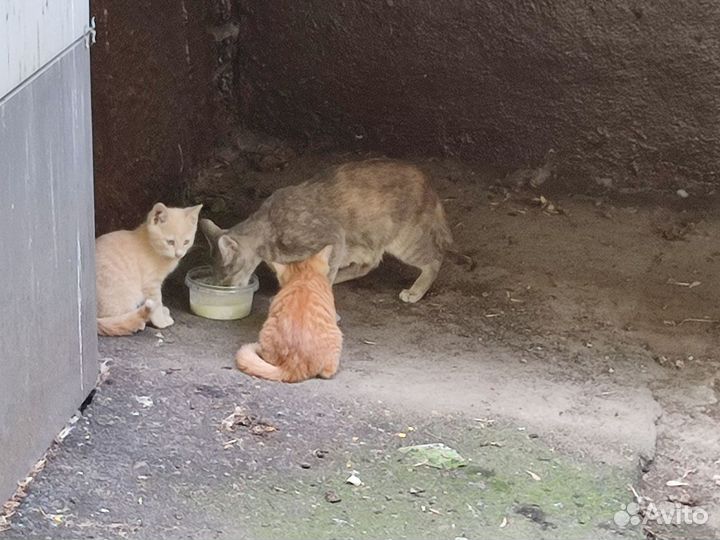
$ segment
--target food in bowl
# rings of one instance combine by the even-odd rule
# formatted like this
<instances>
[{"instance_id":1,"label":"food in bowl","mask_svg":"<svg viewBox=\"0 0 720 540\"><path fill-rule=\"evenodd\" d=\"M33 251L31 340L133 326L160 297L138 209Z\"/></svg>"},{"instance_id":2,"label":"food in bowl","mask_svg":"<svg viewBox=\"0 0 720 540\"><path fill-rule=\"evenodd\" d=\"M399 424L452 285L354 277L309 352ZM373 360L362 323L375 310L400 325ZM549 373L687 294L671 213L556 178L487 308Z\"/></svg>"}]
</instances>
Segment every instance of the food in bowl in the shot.
<instances>
[{"instance_id":1,"label":"food in bowl","mask_svg":"<svg viewBox=\"0 0 720 540\"><path fill-rule=\"evenodd\" d=\"M250 314L255 291L259 289L259 282L257 276L253 273L247 286L223 286L215 284L211 266L201 266L190 270L186 275L185 282L189 290L190 309L195 314L209 319L220 320L232 320L244 318Z\"/></svg>"}]
</instances>

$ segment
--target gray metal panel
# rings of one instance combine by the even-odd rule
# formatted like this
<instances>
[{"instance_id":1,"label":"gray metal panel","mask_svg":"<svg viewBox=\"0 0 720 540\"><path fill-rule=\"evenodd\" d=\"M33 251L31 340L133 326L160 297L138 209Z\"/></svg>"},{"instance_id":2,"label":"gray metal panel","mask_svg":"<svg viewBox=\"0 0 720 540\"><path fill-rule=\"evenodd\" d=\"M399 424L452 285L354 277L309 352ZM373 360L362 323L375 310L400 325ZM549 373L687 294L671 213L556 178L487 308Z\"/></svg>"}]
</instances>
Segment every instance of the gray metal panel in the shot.
<instances>
[{"instance_id":1,"label":"gray metal panel","mask_svg":"<svg viewBox=\"0 0 720 540\"><path fill-rule=\"evenodd\" d=\"M89 0L0 0L0 97L5 95L70 46L83 35L89 21Z\"/></svg>"},{"instance_id":2,"label":"gray metal panel","mask_svg":"<svg viewBox=\"0 0 720 540\"><path fill-rule=\"evenodd\" d=\"M89 51L81 41L0 104L0 460L0 501L12 492L17 479L24 476L93 387L97 372L97 347L94 287L94 241Z\"/></svg>"}]
</instances>

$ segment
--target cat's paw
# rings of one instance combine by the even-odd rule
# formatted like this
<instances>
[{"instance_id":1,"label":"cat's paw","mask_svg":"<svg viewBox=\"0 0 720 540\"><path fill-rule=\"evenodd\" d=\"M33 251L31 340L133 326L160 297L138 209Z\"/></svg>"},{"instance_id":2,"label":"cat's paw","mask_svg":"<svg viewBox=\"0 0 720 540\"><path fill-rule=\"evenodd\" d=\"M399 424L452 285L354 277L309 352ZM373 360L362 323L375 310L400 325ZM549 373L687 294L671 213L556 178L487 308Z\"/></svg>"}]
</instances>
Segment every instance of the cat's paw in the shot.
<instances>
[{"instance_id":1,"label":"cat's paw","mask_svg":"<svg viewBox=\"0 0 720 540\"><path fill-rule=\"evenodd\" d=\"M415 303L421 299L425 294L420 294L416 292L412 291L412 289L405 289L400 292L399 297L403 302L410 303Z\"/></svg>"},{"instance_id":2,"label":"cat's paw","mask_svg":"<svg viewBox=\"0 0 720 540\"><path fill-rule=\"evenodd\" d=\"M152 314L150 319L153 326L160 329L168 327L175 323L170 314L169 309L163 305L162 307L158 309Z\"/></svg>"},{"instance_id":3,"label":"cat's paw","mask_svg":"<svg viewBox=\"0 0 720 540\"><path fill-rule=\"evenodd\" d=\"M166 317L164 317L159 321L153 323L156 328L161 329L166 328L174 324L174 320L169 315Z\"/></svg>"}]
</instances>

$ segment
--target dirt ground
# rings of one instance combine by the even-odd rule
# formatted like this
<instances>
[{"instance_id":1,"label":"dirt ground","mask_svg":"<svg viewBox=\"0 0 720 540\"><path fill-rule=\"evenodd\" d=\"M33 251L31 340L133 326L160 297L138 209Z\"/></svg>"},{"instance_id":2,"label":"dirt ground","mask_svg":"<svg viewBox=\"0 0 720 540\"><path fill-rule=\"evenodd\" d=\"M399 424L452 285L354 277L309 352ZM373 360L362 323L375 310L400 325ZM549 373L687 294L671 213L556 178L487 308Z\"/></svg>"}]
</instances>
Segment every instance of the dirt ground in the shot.
<instances>
[{"instance_id":1,"label":"dirt ground","mask_svg":"<svg viewBox=\"0 0 720 540\"><path fill-rule=\"evenodd\" d=\"M109 376L69 436L51 452L48 464L11 520L7 538L45 537L223 538L720 538L720 418L718 366L720 223L717 198L683 198L674 193L599 193L592 197L567 196L560 181L550 180L539 189L515 188L502 172L451 160L420 160L445 204L458 248L475 260L475 267L447 261L432 291L417 305L402 304L397 293L413 279L415 271L389 259L366 278L337 286L335 293L346 341L340 371L334 380L282 385L253 380L232 369L234 349L256 337L276 285L270 272L259 268L261 287L251 318L219 323L189 315L181 268L166 286L176 324L160 333L150 328L137 337L101 340L101 357L109 359ZM280 159L286 166L280 171L227 147L187 185L187 202L203 202L220 224L230 225L246 216L277 187L301 181L329 163L358 157L312 153ZM653 520L625 527L613 523L613 514L637 499L646 515L653 504L676 511L701 508L708 513L708 523L664 525ZM439 471L403 461L398 447L441 441L457 450L473 465L452 471ZM220 423L238 405L249 424L226 433ZM185 270L206 257L200 236L197 249L183 264ZM356 488L344 482L353 469L364 483Z\"/></svg>"}]
</instances>

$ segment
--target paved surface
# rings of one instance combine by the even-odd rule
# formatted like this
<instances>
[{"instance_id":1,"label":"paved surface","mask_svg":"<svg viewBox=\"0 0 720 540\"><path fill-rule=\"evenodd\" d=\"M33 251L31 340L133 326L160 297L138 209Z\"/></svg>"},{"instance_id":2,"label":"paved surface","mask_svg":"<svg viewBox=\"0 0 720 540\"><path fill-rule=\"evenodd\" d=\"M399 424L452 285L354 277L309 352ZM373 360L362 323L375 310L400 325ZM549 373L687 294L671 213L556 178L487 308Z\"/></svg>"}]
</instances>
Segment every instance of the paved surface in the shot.
<instances>
[{"instance_id":1,"label":"paved surface","mask_svg":"<svg viewBox=\"0 0 720 540\"><path fill-rule=\"evenodd\" d=\"M110 359L108 377L69 436L52 450L46 469L35 482L3 538L47 537L54 538L330 538L613 538L612 517L621 504L632 501L626 484L637 482L634 453L647 450L649 439L607 444L616 451L607 464L596 459L604 453L591 442L600 430L622 429L623 416L614 427L600 420L580 430L579 412L571 412L575 420L538 421L542 391L537 383L524 394L521 421L504 421L490 414L494 394L507 406L512 396L501 390L508 378L484 378L482 364L492 360L480 351L454 361L454 368L444 376L422 348L409 344L406 362L391 362L392 351L369 358L379 346L363 343L369 339L348 331L347 364L336 379L288 386L253 380L231 368L232 353L237 344L253 336L263 317L259 314L246 321L230 323L204 321L175 309L176 325L162 332L162 342L153 329L135 337L102 340L101 353ZM443 441L472 462L466 467L446 472L409 461L396 449L402 446ZM229 432L221 424L238 405L248 418ZM579 390L553 397L542 409L563 407ZM600 405L623 411L629 403L608 400ZM354 470L363 483L358 488L344 482ZM428 382L416 385L411 372L425 373ZM577 438L565 439L562 432L583 431ZM472 378L457 371L474 365ZM349 324L354 315L345 310L342 324ZM636 530L625 530L624 537L636 537Z\"/></svg>"},{"instance_id":2,"label":"paved surface","mask_svg":"<svg viewBox=\"0 0 720 540\"><path fill-rule=\"evenodd\" d=\"M3 538L296 538L631 538L643 535L642 526L618 528L612 518L638 494L645 510L652 504L681 511L703 508L708 514L706 525L645 523L646 537L665 539L720 539L720 495L716 486L720 454L717 308L720 298L717 204L694 200L591 200L544 192L563 213L550 213L534 200L538 194L505 190L488 172L452 161L424 161L445 204L458 245L478 261L473 270L447 262L432 292L418 305L403 305L396 297L414 273L389 260L368 277L335 288L346 341L339 374L332 380L283 385L249 379L231 366L238 345L255 339L275 288L273 276L260 269L261 290L251 318L233 322L211 322L188 314L181 272L166 287L176 324L158 336L152 328L135 337L101 340L101 356L110 359L109 376L65 442L51 450L47 465L12 518ZM280 173L239 173L219 163L190 187L198 201L223 210L227 224L247 213L278 186L299 181L336 157L302 156ZM442 471L409 461L397 449L402 446L442 441L472 462L458 470ZM245 420L232 431L222 430L221 423L238 406ZM354 470L363 483L355 487L344 482ZM205 256L199 249L184 266L194 265Z\"/></svg>"}]
</instances>

